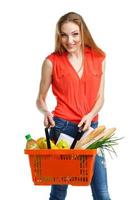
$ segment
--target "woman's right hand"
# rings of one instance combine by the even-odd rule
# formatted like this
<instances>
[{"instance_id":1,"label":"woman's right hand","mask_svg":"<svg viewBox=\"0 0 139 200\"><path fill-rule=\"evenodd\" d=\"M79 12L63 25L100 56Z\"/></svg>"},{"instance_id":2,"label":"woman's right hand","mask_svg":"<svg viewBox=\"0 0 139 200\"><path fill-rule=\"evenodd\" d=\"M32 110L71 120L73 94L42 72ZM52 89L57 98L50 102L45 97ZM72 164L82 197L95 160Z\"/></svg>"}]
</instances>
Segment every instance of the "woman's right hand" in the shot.
<instances>
[{"instance_id":1,"label":"woman's right hand","mask_svg":"<svg viewBox=\"0 0 139 200\"><path fill-rule=\"evenodd\" d=\"M46 128L50 127L54 127L55 125L55 121L53 119L53 114L51 112L47 111L46 111L44 115L44 126L48 127Z\"/></svg>"}]
</instances>

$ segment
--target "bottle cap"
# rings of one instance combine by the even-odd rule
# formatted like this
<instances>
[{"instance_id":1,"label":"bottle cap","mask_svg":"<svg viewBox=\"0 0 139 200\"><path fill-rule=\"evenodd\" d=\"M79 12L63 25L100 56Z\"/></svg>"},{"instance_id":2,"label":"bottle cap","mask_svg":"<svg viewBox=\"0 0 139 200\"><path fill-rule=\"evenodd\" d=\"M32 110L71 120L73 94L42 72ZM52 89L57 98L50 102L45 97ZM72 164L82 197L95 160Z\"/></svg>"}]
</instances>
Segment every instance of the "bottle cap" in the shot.
<instances>
[{"instance_id":1,"label":"bottle cap","mask_svg":"<svg viewBox=\"0 0 139 200\"><path fill-rule=\"evenodd\" d=\"M28 140L31 139L31 135L29 134L28 134L24 137Z\"/></svg>"}]
</instances>

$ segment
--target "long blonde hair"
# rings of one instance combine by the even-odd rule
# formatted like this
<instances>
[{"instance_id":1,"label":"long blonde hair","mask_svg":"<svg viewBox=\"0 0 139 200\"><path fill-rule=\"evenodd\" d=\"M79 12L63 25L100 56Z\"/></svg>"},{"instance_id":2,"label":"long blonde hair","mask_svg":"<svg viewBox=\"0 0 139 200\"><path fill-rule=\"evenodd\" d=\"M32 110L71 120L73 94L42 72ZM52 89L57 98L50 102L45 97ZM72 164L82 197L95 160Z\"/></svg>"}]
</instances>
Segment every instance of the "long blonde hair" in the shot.
<instances>
[{"instance_id":1,"label":"long blonde hair","mask_svg":"<svg viewBox=\"0 0 139 200\"><path fill-rule=\"evenodd\" d=\"M61 17L58 21L56 25L55 42L55 52L60 53L60 54L66 51L64 47L62 46L60 36L61 38L60 32L61 34L61 27L64 23L68 22L72 22L78 25L80 29L82 42L81 47L83 52L84 48L84 47L88 47L92 49L93 50L95 50L98 54L102 55L103 54L102 50L98 47L94 41L86 24L84 20L81 15L78 14L74 12L69 12Z\"/></svg>"}]
</instances>

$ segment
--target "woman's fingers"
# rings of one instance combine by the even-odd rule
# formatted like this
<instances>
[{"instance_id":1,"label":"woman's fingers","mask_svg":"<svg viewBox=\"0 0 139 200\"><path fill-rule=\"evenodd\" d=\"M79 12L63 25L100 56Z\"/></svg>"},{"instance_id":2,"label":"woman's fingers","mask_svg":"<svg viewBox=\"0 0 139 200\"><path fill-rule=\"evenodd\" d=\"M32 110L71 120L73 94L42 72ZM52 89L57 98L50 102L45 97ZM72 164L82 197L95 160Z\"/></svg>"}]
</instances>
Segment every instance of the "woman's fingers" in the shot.
<instances>
[{"instance_id":1,"label":"woman's fingers","mask_svg":"<svg viewBox=\"0 0 139 200\"><path fill-rule=\"evenodd\" d=\"M54 127L55 125L55 121L53 120L53 116L50 112L46 112L44 118L44 126L48 127L46 128L50 127Z\"/></svg>"},{"instance_id":2,"label":"woman's fingers","mask_svg":"<svg viewBox=\"0 0 139 200\"><path fill-rule=\"evenodd\" d=\"M91 124L92 116L91 118L90 114L84 116L83 117L79 123L78 125L79 129L79 130L83 131L87 131L89 128Z\"/></svg>"},{"instance_id":3,"label":"woman's fingers","mask_svg":"<svg viewBox=\"0 0 139 200\"><path fill-rule=\"evenodd\" d=\"M88 130L90 126L91 125L90 120L88 120L84 118L82 118L82 119L78 125L79 129L79 130L84 131Z\"/></svg>"},{"instance_id":4,"label":"woman's fingers","mask_svg":"<svg viewBox=\"0 0 139 200\"><path fill-rule=\"evenodd\" d=\"M84 125L82 129L82 131L87 131L89 129L90 125L89 123L88 125L87 121L85 124L84 122Z\"/></svg>"},{"instance_id":5,"label":"woman's fingers","mask_svg":"<svg viewBox=\"0 0 139 200\"><path fill-rule=\"evenodd\" d=\"M81 130L82 128L83 127L85 122L84 118L83 117L82 119L79 123L78 126Z\"/></svg>"},{"instance_id":6,"label":"woman's fingers","mask_svg":"<svg viewBox=\"0 0 139 200\"><path fill-rule=\"evenodd\" d=\"M44 126L47 127L49 126L48 120L45 116L44 121Z\"/></svg>"},{"instance_id":7,"label":"woman's fingers","mask_svg":"<svg viewBox=\"0 0 139 200\"><path fill-rule=\"evenodd\" d=\"M54 127L55 126L55 122L52 117L53 116L48 116L49 123L50 127Z\"/></svg>"},{"instance_id":8,"label":"woman's fingers","mask_svg":"<svg viewBox=\"0 0 139 200\"><path fill-rule=\"evenodd\" d=\"M54 127L55 125L55 121L53 119L53 114L51 112L47 111L46 110L44 117L44 127L45 125L48 129L50 127Z\"/></svg>"}]
</instances>

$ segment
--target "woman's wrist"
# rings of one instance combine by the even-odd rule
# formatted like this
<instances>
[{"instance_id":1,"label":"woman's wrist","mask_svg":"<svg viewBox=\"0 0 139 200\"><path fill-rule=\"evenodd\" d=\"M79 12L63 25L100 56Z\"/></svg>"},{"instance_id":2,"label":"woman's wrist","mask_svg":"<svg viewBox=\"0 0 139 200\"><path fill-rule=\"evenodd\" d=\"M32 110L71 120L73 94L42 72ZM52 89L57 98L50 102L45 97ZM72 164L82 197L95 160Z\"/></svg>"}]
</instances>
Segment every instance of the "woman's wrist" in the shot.
<instances>
[{"instance_id":1,"label":"woman's wrist","mask_svg":"<svg viewBox=\"0 0 139 200\"><path fill-rule=\"evenodd\" d=\"M89 112L91 113L88 113L88 115L91 120L95 117L93 112Z\"/></svg>"},{"instance_id":2,"label":"woman's wrist","mask_svg":"<svg viewBox=\"0 0 139 200\"><path fill-rule=\"evenodd\" d=\"M39 109L41 113L45 115L45 114L49 112L46 108L42 107L39 108Z\"/></svg>"},{"instance_id":3,"label":"woman's wrist","mask_svg":"<svg viewBox=\"0 0 139 200\"><path fill-rule=\"evenodd\" d=\"M40 112L44 114L47 112L49 112L46 104L42 99L38 98L36 102L37 107Z\"/></svg>"}]
</instances>

